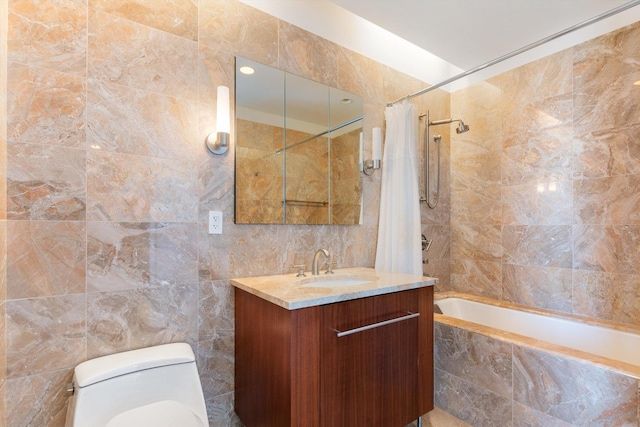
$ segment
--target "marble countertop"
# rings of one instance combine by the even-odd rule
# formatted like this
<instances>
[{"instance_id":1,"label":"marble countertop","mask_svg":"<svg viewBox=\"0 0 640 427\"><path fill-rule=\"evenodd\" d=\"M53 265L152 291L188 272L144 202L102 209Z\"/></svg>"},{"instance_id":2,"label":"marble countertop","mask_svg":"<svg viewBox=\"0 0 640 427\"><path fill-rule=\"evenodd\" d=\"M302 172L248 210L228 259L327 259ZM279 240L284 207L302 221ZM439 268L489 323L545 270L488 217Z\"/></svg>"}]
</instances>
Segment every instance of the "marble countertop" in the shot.
<instances>
[{"instance_id":1,"label":"marble countertop","mask_svg":"<svg viewBox=\"0 0 640 427\"><path fill-rule=\"evenodd\" d=\"M231 280L231 284L236 287L284 308L290 310L362 298L435 285L439 280L435 278L376 270L372 268L357 267L353 268L336 269L334 275L327 275L323 273L317 276L312 276L309 272L305 278L296 277L296 274L235 278ZM313 281L349 279L352 278L360 279L363 283L347 286L323 287L313 287Z\"/></svg>"}]
</instances>

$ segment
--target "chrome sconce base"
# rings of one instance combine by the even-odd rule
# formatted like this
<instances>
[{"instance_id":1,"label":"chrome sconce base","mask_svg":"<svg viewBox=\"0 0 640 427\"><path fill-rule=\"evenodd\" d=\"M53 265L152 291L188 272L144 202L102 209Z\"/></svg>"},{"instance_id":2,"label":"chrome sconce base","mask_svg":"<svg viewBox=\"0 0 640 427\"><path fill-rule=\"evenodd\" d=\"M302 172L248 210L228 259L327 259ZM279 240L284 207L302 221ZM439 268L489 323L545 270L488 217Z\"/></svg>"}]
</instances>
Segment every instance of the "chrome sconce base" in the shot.
<instances>
[{"instance_id":1,"label":"chrome sconce base","mask_svg":"<svg viewBox=\"0 0 640 427\"><path fill-rule=\"evenodd\" d=\"M365 175L370 176L374 170L376 170L380 169L381 161L379 160L365 160L363 164L360 165L360 169Z\"/></svg>"},{"instance_id":2,"label":"chrome sconce base","mask_svg":"<svg viewBox=\"0 0 640 427\"><path fill-rule=\"evenodd\" d=\"M221 132L213 133L208 135L205 142L207 148L211 153L219 155L223 154L227 152L229 148L229 133Z\"/></svg>"}]
</instances>

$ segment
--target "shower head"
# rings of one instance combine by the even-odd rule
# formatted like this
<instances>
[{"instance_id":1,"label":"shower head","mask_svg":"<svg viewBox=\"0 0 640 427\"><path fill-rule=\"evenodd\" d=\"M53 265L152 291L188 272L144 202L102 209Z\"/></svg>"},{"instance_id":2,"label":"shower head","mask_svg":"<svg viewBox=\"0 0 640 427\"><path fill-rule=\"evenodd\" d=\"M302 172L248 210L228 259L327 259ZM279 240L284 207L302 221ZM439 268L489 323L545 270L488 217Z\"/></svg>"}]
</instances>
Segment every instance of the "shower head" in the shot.
<instances>
[{"instance_id":1,"label":"shower head","mask_svg":"<svg viewBox=\"0 0 640 427\"><path fill-rule=\"evenodd\" d=\"M469 126L464 124L464 122L460 119L445 119L441 120L433 121L429 122L429 126L439 125L452 123L453 122L459 122L459 126L456 128L456 132L459 134L469 131Z\"/></svg>"},{"instance_id":2,"label":"shower head","mask_svg":"<svg viewBox=\"0 0 640 427\"><path fill-rule=\"evenodd\" d=\"M456 129L457 134L460 134L469 131L469 126L464 124L465 123L461 120L459 120L459 125Z\"/></svg>"}]
</instances>

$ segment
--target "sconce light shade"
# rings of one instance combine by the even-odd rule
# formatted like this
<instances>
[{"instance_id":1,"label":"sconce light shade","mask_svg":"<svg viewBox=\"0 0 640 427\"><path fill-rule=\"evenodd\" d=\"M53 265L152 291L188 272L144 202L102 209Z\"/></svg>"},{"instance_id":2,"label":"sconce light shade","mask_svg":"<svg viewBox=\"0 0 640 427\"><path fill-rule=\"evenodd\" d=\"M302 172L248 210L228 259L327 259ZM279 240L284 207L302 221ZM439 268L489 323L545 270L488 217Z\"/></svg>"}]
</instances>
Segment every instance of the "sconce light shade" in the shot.
<instances>
[{"instance_id":1,"label":"sconce light shade","mask_svg":"<svg viewBox=\"0 0 640 427\"><path fill-rule=\"evenodd\" d=\"M382 158L382 137L381 128L375 126L372 130L372 161L380 161Z\"/></svg>"},{"instance_id":2,"label":"sconce light shade","mask_svg":"<svg viewBox=\"0 0 640 427\"><path fill-rule=\"evenodd\" d=\"M229 147L230 131L230 113L229 92L229 88L225 86L219 86L217 89L216 132L208 135L205 142L208 149L214 154L223 154L227 152Z\"/></svg>"}]
</instances>

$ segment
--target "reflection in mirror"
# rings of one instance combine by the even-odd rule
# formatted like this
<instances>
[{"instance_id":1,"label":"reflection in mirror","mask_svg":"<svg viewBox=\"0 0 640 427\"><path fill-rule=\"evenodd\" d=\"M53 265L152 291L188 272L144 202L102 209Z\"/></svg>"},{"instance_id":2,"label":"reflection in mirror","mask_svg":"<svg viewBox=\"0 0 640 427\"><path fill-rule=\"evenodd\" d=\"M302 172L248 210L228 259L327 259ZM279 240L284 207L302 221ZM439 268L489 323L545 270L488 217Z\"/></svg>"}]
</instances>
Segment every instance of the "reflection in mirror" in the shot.
<instances>
[{"instance_id":1,"label":"reflection in mirror","mask_svg":"<svg viewBox=\"0 0 640 427\"><path fill-rule=\"evenodd\" d=\"M358 169L359 141L362 125L362 99L355 95L242 58L236 57L236 223L333 224L361 224L361 206L362 194L361 175ZM243 74L241 67L251 67L253 74Z\"/></svg>"}]
</instances>

